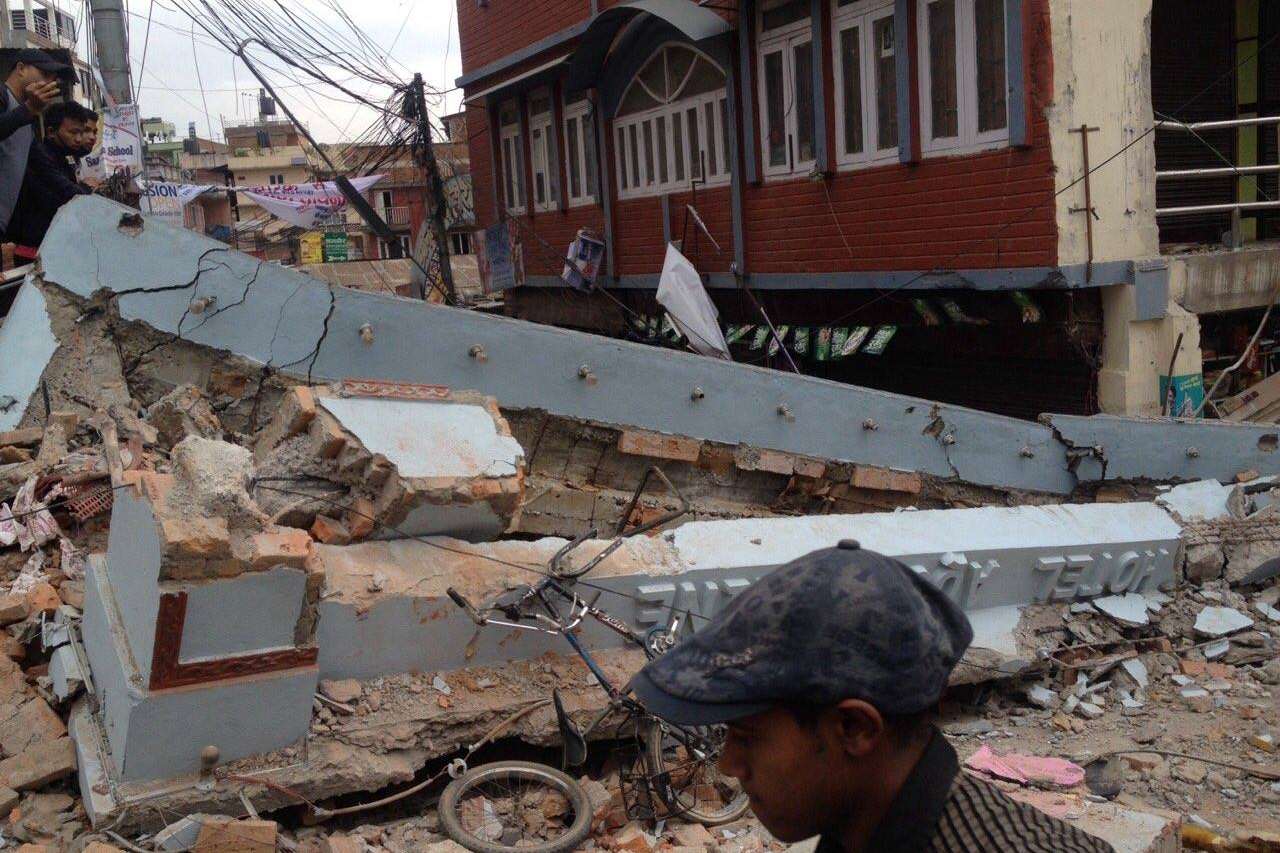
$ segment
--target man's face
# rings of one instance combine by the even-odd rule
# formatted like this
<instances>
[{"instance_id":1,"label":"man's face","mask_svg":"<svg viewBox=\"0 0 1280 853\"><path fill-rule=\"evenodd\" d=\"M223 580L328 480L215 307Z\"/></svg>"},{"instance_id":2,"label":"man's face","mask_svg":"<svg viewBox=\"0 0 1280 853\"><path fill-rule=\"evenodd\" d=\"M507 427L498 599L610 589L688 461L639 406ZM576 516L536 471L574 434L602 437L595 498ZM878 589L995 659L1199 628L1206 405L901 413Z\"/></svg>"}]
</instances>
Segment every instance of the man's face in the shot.
<instances>
[{"instance_id":1,"label":"man's face","mask_svg":"<svg viewBox=\"0 0 1280 853\"><path fill-rule=\"evenodd\" d=\"M81 130L76 146L78 150L87 153L91 152L97 140L97 121L87 121L82 123Z\"/></svg>"},{"instance_id":2,"label":"man's face","mask_svg":"<svg viewBox=\"0 0 1280 853\"><path fill-rule=\"evenodd\" d=\"M803 725L787 710L775 709L730 724L719 767L724 774L738 778L750 799L751 808L769 832L783 842L794 843L820 834L852 804L844 802L835 782L840 775L833 763L843 760L838 750L824 743L818 726Z\"/></svg>"},{"instance_id":3,"label":"man's face","mask_svg":"<svg viewBox=\"0 0 1280 853\"><path fill-rule=\"evenodd\" d=\"M71 151L78 150L84 130L84 121L65 117L53 134L54 139L64 148Z\"/></svg>"},{"instance_id":4,"label":"man's face","mask_svg":"<svg viewBox=\"0 0 1280 853\"><path fill-rule=\"evenodd\" d=\"M57 81L57 75L43 70L35 66L20 62L15 69L19 77L19 91L24 94L29 87L40 83Z\"/></svg>"}]
</instances>

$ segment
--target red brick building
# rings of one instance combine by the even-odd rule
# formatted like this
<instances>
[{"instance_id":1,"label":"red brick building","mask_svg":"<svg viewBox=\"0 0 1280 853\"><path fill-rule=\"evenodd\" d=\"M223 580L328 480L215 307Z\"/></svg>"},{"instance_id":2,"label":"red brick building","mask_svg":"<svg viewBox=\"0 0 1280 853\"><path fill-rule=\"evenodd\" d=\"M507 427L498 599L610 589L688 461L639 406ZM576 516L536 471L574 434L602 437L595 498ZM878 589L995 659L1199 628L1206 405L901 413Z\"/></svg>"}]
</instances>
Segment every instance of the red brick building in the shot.
<instances>
[{"instance_id":1,"label":"red brick building","mask_svg":"<svg viewBox=\"0 0 1280 853\"><path fill-rule=\"evenodd\" d=\"M622 335L628 319L616 302L639 314L656 313L653 297L668 242L676 241L703 275L726 325L760 323L753 295L780 326L893 326L898 333L881 357L805 362L804 372L1021 415L1045 411L1143 410L1157 394L1131 391L1130 353L1103 353L1104 325L1165 319L1169 275L1158 259L1152 146L1143 139L1121 166L1092 177L1095 227L1086 222L1081 134L1071 129L1088 125L1096 162L1136 137L1150 119L1150 0L1101 7L1083 0L581 0L458 0L467 128L478 226L514 218L521 236L527 284L506 295L510 312L531 319ZM567 291L558 280L564 251L581 227L596 231L606 243L605 297ZM734 357L782 367L781 356L752 351L744 339ZM1109 301L1131 306L1104 318Z\"/></svg>"}]
</instances>

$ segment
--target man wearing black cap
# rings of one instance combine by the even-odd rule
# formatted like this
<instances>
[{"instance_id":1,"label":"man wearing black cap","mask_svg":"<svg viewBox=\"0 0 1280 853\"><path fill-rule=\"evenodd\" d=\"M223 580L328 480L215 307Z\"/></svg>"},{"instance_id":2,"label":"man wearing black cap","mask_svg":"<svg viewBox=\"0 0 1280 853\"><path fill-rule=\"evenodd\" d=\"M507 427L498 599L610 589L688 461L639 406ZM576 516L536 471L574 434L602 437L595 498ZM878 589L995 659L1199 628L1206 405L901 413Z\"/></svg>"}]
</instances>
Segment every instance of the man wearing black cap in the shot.
<instances>
[{"instance_id":1,"label":"man wearing black cap","mask_svg":"<svg viewBox=\"0 0 1280 853\"><path fill-rule=\"evenodd\" d=\"M848 540L789 562L753 585L688 639L646 666L630 686L649 712L677 724L728 726L720 770L739 779L758 818L777 839L790 843L820 835L819 853L1020 852L1114 853L1110 845L1012 799L991 784L961 772L955 752L929 720L952 671L973 638L964 613L937 588L902 564Z\"/></svg>"},{"instance_id":2,"label":"man wearing black cap","mask_svg":"<svg viewBox=\"0 0 1280 853\"><path fill-rule=\"evenodd\" d=\"M24 49L17 52L16 62L6 79L2 92L4 101L0 108L0 233L9 225L26 170L28 156L34 136L32 125L36 116L42 113L59 95L58 77L69 70L69 66L59 62L43 51L36 49Z\"/></svg>"}]
</instances>

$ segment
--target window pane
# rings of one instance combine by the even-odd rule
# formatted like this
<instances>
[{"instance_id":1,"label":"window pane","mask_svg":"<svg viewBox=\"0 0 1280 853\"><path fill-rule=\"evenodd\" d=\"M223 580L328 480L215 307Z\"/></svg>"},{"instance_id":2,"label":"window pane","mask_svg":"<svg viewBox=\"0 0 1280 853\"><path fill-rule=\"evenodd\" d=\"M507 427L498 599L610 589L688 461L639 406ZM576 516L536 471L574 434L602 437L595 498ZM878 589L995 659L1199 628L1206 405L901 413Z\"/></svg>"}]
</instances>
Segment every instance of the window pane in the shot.
<instances>
[{"instance_id":1,"label":"window pane","mask_svg":"<svg viewBox=\"0 0 1280 853\"><path fill-rule=\"evenodd\" d=\"M678 96L693 65L696 55L693 51L679 46L667 47L668 79L671 97Z\"/></svg>"},{"instance_id":2,"label":"window pane","mask_svg":"<svg viewBox=\"0 0 1280 853\"><path fill-rule=\"evenodd\" d=\"M517 204L514 195L513 180L512 180L514 172L511 139L507 138L502 140L503 154L505 194L508 207L513 207Z\"/></svg>"},{"instance_id":3,"label":"window pane","mask_svg":"<svg viewBox=\"0 0 1280 853\"><path fill-rule=\"evenodd\" d=\"M518 138L512 140L514 156L513 164L516 202L518 207L525 207L526 191L524 183L525 175L525 165L522 147Z\"/></svg>"},{"instance_id":4,"label":"window pane","mask_svg":"<svg viewBox=\"0 0 1280 853\"><path fill-rule=\"evenodd\" d=\"M654 150L652 122L647 120L643 122L644 156L644 164L645 168L643 182L646 186L654 183Z\"/></svg>"},{"instance_id":5,"label":"window pane","mask_svg":"<svg viewBox=\"0 0 1280 853\"><path fill-rule=\"evenodd\" d=\"M628 128L629 132L630 161L631 169L631 177L632 185L638 188L641 184L639 161L638 126L633 124Z\"/></svg>"},{"instance_id":6,"label":"window pane","mask_svg":"<svg viewBox=\"0 0 1280 853\"><path fill-rule=\"evenodd\" d=\"M685 148L683 130L683 117L681 113L677 113L672 116L673 150L675 166L675 180L681 182L685 181L687 152Z\"/></svg>"},{"instance_id":7,"label":"window pane","mask_svg":"<svg viewBox=\"0 0 1280 853\"><path fill-rule=\"evenodd\" d=\"M579 120L577 117L567 119L565 136L566 140L569 186L569 195L572 200L582 197L579 136L578 124Z\"/></svg>"},{"instance_id":8,"label":"window pane","mask_svg":"<svg viewBox=\"0 0 1280 853\"><path fill-rule=\"evenodd\" d=\"M956 62L955 0L933 0L928 8L929 54L931 87L930 100L931 132L934 139L958 136L958 124Z\"/></svg>"},{"instance_id":9,"label":"window pane","mask_svg":"<svg viewBox=\"0 0 1280 853\"><path fill-rule=\"evenodd\" d=\"M765 55L764 68L766 103L766 111L767 153L770 166L782 166L787 164L787 155L782 54L779 51Z\"/></svg>"},{"instance_id":10,"label":"window pane","mask_svg":"<svg viewBox=\"0 0 1280 853\"><path fill-rule=\"evenodd\" d=\"M659 182L665 186L669 181L668 146L666 116L659 116L656 120L656 129L658 156Z\"/></svg>"},{"instance_id":11,"label":"window pane","mask_svg":"<svg viewBox=\"0 0 1280 853\"><path fill-rule=\"evenodd\" d=\"M582 122L583 147L585 166L585 196L594 198L596 194L598 181L597 174L597 158L595 132L588 118L584 116Z\"/></svg>"},{"instance_id":12,"label":"window pane","mask_svg":"<svg viewBox=\"0 0 1280 853\"><path fill-rule=\"evenodd\" d=\"M797 136L795 157L797 162L806 162L815 159L814 100L813 83L812 44L807 42L793 47L795 83L794 81Z\"/></svg>"},{"instance_id":13,"label":"window pane","mask_svg":"<svg viewBox=\"0 0 1280 853\"><path fill-rule=\"evenodd\" d=\"M862 96L860 34L860 28L854 27L840 32L840 59L843 119L843 154L857 154L863 152Z\"/></svg>"},{"instance_id":14,"label":"window pane","mask_svg":"<svg viewBox=\"0 0 1280 853\"><path fill-rule=\"evenodd\" d=\"M894 20L891 16L880 19L873 24L873 47L876 59L875 63L877 142L879 150L897 147L897 98Z\"/></svg>"},{"instance_id":15,"label":"window pane","mask_svg":"<svg viewBox=\"0 0 1280 853\"><path fill-rule=\"evenodd\" d=\"M975 0L975 22L976 38L978 131L983 132L1002 129L1007 126L1006 50L1004 24L1004 0Z\"/></svg>"},{"instance_id":16,"label":"window pane","mask_svg":"<svg viewBox=\"0 0 1280 853\"><path fill-rule=\"evenodd\" d=\"M531 135L531 149L533 165L534 189L535 203L541 205L546 203L546 194L545 139L542 129L534 128Z\"/></svg>"},{"instance_id":17,"label":"window pane","mask_svg":"<svg viewBox=\"0 0 1280 853\"><path fill-rule=\"evenodd\" d=\"M619 176L622 190L626 190L629 185L628 177L625 129L620 126L617 130L617 152L619 163Z\"/></svg>"},{"instance_id":18,"label":"window pane","mask_svg":"<svg viewBox=\"0 0 1280 853\"><path fill-rule=\"evenodd\" d=\"M698 112L696 108L689 108L686 112L687 125L689 140L690 167L689 172L690 178L695 180L702 177L702 151L699 139Z\"/></svg>"},{"instance_id":19,"label":"window pane","mask_svg":"<svg viewBox=\"0 0 1280 853\"><path fill-rule=\"evenodd\" d=\"M704 105L707 157L708 175L713 176L720 172L716 149L715 118L715 104L710 102Z\"/></svg>"},{"instance_id":20,"label":"window pane","mask_svg":"<svg viewBox=\"0 0 1280 853\"><path fill-rule=\"evenodd\" d=\"M656 100L638 83L633 82L621 102L617 111L617 117L625 116L660 106L660 103Z\"/></svg>"},{"instance_id":21,"label":"window pane","mask_svg":"<svg viewBox=\"0 0 1280 853\"><path fill-rule=\"evenodd\" d=\"M720 114L723 166L723 172L727 174L730 170L730 125L728 117L727 97L720 99Z\"/></svg>"},{"instance_id":22,"label":"window pane","mask_svg":"<svg viewBox=\"0 0 1280 853\"><path fill-rule=\"evenodd\" d=\"M715 65L700 57L692 71L686 84L680 92L680 98L689 98L723 89L725 85L725 76Z\"/></svg>"},{"instance_id":23,"label":"window pane","mask_svg":"<svg viewBox=\"0 0 1280 853\"><path fill-rule=\"evenodd\" d=\"M668 91L664 53L660 51L654 55L637 77L637 78L652 95L662 100L666 100Z\"/></svg>"}]
</instances>

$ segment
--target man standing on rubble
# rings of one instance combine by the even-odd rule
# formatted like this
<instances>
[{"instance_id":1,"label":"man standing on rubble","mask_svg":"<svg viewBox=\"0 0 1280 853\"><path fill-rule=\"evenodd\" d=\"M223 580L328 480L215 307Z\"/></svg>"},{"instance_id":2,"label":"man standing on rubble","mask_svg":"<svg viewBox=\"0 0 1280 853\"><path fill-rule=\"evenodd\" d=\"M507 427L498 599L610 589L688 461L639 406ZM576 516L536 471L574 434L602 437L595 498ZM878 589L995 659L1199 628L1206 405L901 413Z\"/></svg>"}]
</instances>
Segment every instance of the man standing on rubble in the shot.
<instances>
[{"instance_id":1,"label":"man standing on rubble","mask_svg":"<svg viewBox=\"0 0 1280 853\"><path fill-rule=\"evenodd\" d=\"M938 589L903 564L847 541L791 561L756 583L686 641L647 665L630 686L649 712L678 724L727 725L728 733L719 769L741 781L757 817L776 838L789 844L820 835L818 853L988 853L1115 853L1110 845L1012 799L991 784L961 772L956 754L929 718L973 635L964 613Z\"/></svg>"},{"instance_id":2,"label":"man standing on rubble","mask_svg":"<svg viewBox=\"0 0 1280 853\"><path fill-rule=\"evenodd\" d=\"M0 232L4 231L10 223L26 171L29 152L35 136L33 127L36 117L54 102L60 91L58 77L70 68L39 49L23 49L17 53L16 62L6 79L3 89L4 102L0 112Z\"/></svg>"}]
</instances>

